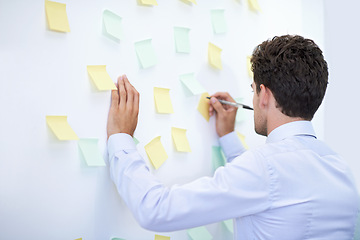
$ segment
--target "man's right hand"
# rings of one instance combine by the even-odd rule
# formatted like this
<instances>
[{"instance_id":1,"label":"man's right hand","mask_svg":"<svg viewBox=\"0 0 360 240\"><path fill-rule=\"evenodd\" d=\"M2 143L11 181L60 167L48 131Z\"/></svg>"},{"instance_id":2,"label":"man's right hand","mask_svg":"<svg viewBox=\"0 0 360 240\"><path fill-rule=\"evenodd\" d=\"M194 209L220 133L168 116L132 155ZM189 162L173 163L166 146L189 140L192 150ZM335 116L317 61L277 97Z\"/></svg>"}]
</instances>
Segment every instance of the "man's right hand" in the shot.
<instances>
[{"instance_id":1,"label":"man's right hand","mask_svg":"<svg viewBox=\"0 0 360 240\"><path fill-rule=\"evenodd\" d=\"M237 108L229 105L224 105L220 103L217 99L220 99L225 100L231 102L235 102L235 100L228 94L230 93L221 92L217 92L211 96L209 103L210 104L209 111L210 116L216 115L216 128L217 134L221 137L233 131L234 131L235 125L235 120L236 116Z\"/></svg>"}]
</instances>

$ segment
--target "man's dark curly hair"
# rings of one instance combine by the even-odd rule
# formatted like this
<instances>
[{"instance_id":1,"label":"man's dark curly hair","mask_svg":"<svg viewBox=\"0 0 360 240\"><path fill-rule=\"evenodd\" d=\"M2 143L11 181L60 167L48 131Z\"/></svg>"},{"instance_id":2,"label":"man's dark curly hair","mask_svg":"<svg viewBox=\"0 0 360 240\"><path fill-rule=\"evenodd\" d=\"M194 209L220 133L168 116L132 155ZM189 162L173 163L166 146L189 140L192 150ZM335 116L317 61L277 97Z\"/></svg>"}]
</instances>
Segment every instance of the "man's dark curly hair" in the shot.
<instances>
[{"instance_id":1,"label":"man's dark curly hair","mask_svg":"<svg viewBox=\"0 0 360 240\"><path fill-rule=\"evenodd\" d=\"M261 84L270 89L277 103L277 107L286 115L292 117L299 117L310 121L319 107L324 97L328 81L328 66L319 47L315 44L313 40L307 39L297 35L285 35L283 36L277 36L270 40L265 41L255 48L251 59L252 67L257 93L259 93Z\"/></svg>"}]
</instances>

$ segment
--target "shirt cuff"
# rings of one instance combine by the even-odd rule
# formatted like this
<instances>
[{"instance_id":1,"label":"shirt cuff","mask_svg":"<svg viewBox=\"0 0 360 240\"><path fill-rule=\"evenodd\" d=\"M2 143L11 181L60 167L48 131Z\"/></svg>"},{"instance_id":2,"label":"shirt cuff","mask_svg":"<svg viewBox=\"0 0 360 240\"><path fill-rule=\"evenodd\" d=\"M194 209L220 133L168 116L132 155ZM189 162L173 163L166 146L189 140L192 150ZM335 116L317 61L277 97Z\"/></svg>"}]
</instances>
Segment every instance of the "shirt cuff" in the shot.
<instances>
[{"instance_id":1,"label":"shirt cuff","mask_svg":"<svg viewBox=\"0 0 360 240\"><path fill-rule=\"evenodd\" d=\"M114 154L120 151L127 150L136 150L136 145L133 139L129 134L123 133L117 133L119 134L114 134L109 137L107 145L109 157L110 160L114 155Z\"/></svg>"},{"instance_id":2,"label":"shirt cuff","mask_svg":"<svg viewBox=\"0 0 360 240\"><path fill-rule=\"evenodd\" d=\"M227 159L231 161L233 158L237 156L242 154L245 150L240 140L235 131L232 132L227 134L219 138L220 145Z\"/></svg>"}]
</instances>

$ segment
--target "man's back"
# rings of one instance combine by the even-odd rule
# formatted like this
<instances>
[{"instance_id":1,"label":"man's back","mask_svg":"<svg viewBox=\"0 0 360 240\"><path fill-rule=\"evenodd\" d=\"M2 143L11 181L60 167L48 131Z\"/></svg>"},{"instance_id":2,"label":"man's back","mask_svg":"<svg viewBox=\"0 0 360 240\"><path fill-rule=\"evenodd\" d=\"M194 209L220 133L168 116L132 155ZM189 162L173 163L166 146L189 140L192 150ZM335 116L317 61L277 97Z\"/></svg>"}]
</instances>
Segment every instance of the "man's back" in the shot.
<instances>
[{"instance_id":1,"label":"man's back","mask_svg":"<svg viewBox=\"0 0 360 240\"><path fill-rule=\"evenodd\" d=\"M265 211L237 219L238 231L238 239L345 239L352 239L358 212L359 202L357 191L347 164L335 153L322 142L318 140L310 131L302 130L292 133L296 128L301 129L306 122L289 123L277 129L274 133L270 134L266 144L253 152L267 170L269 182L270 200L269 208ZM241 161L241 157L232 162Z\"/></svg>"}]
</instances>

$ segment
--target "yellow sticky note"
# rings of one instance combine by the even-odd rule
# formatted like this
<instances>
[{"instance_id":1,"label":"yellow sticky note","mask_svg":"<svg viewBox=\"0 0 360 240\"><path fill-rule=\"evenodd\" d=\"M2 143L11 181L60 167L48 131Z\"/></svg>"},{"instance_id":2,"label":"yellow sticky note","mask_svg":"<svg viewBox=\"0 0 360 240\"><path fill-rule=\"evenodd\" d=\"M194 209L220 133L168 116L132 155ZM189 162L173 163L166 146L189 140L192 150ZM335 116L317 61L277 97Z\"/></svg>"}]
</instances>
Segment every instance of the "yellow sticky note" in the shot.
<instances>
[{"instance_id":1,"label":"yellow sticky note","mask_svg":"<svg viewBox=\"0 0 360 240\"><path fill-rule=\"evenodd\" d=\"M205 98L211 96L206 92L202 94L199 101L197 109L205 119L207 121L209 121L210 116L209 113L209 99Z\"/></svg>"},{"instance_id":2,"label":"yellow sticky note","mask_svg":"<svg viewBox=\"0 0 360 240\"><path fill-rule=\"evenodd\" d=\"M88 65L87 68L87 70L92 79L96 86L98 90L102 91L105 90L115 90L117 89L114 83L110 77L106 70L106 66L104 65Z\"/></svg>"},{"instance_id":3,"label":"yellow sticky note","mask_svg":"<svg viewBox=\"0 0 360 240\"><path fill-rule=\"evenodd\" d=\"M245 148L245 149L249 149L249 148L245 141L245 136L241 134L238 132L237 133L237 134L240 140Z\"/></svg>"},{"instance_id":4,"label":"yellow sticky note","mask_svg":"<svg viewBox=\"0 0 360 240\"><path fill-rule=\"evenodd\" d=\"M170 237L159 235L155 235L155 240L170 240Z\"/></svg>"},{"instance_id":5,"label":"yellow sticky note","mask_svg":"<svg viewBox=\"0 0 360 240\"><path fill-rule=\"evenodd\" d=\"M197 0L181 0L186 3L190 3L197 4L196 1Z\"/></svg>"},{"instance_id":6,"label":"yellow sticky note","mask_svg":"<svg viewBox=\"0 0 360 240\"><path fill-rule=\"evenodd\" d=\"M70 29L66 11L66 4L50 1L46 0L45 2L46 18L47 16L48 25L51 30L62 32L70 32Z\"/></svg>"},{"instance_id":7,"label":"yellow sticky note","mask_svg":"<svg viewBox=\"0 0 360 240\"><path fill-rule=\"evenodd\" d=\"M249 76L253 79L253 74L251 62L251 56L247 56L247 68Z\"/></svg>"},{"instance_id":8,"label":"yellow sticky note","mask_svg":"<svg viewBox=\"0 0 360 240\"><path fill-rule=\"evenodd\" d=\"M155 235L155 240L170 240L170 237L159 235Z\"/></svg>"},{"instance_id":9,"label":"yellow sticky note","mask_svg":"<svg viewBox=\"0 0 360 240\"><path fill-rule=\"evenodd\" d=\"M186 136L186 129L184 129L172 127L171 134L172 132L172 137L175 144L176 150L180 152L191 152L190 146L188 140Z\"/></svg>"},{"instance_id":10,"label":"yellow sticky note","mask_svg":"<svg viewBox=\"0 0 360 240\"><path fill-rule=\"evenodd\" d=\"M158 5L156 1L157 0L138 0L140 4L145 5Z\"/></svg>"},{"instance_id":11,"label":"yellow sticky note","mask_svg":"<svg viewBox=\"0 0 360 240\"><path fill-rule=\"evenodd\" d=\"M157 112L160 113L172 113L174 112L173 109L169 92L170 90L171 89L154 87L154 98Z\"/></svg>"},{"instance_id":12,"label":"yellow sticky note","mask_svg":"<svg viewBox=\"0 0 360 240\"><path fill-rule=\"evenodd\" d=\"M221 54L222 49L215 45L211 43L209 43L208 48L208 56L209 64L214 67L218 69L222 69Z\"/></svg>"},{"instance_id":13,"label":"yellow sticky note","mask_svg":"<svg viewBox=\"0 0 360 240\"><path fill-rule=\"evenodd\" d=\"M160 140L161 137L159 136L155 138L146 145L145 146L145 150L151 162L155 168L156 169L158 169L165 161L168 157L166 152Z\"/></svg>"},{"instance_id":14,"label":"yellow sticky note","mask_svg":"<svg viewBox=\"0 0 360 240\"><path fill-rule=\"evenodd\" d=\"M257 12L257 11L261 11L261 9L258 3L258 0L248 0L248 3L251 10Z\"/></svg>"},{"instance_id":15,"label":"yellow sticky note","mask_svg":"<svg viewBox=\"0 0 360 240\"><path fill-rule=\"evenodd\" d=\"M67 116L46 116L46 121L48 125L60 141L61 140L77 140L79 139L75 132L74 132L70 126L67 121Z\"/></svg>"}]
</instances>

